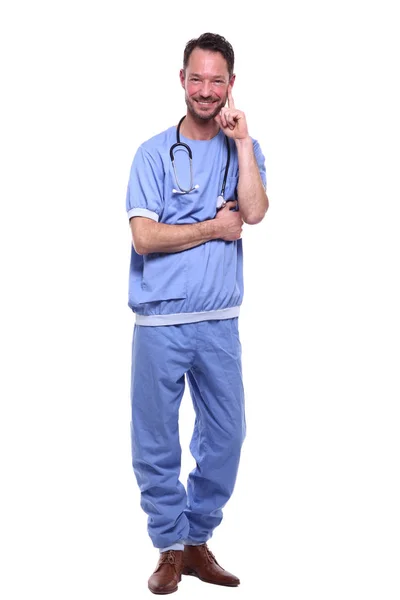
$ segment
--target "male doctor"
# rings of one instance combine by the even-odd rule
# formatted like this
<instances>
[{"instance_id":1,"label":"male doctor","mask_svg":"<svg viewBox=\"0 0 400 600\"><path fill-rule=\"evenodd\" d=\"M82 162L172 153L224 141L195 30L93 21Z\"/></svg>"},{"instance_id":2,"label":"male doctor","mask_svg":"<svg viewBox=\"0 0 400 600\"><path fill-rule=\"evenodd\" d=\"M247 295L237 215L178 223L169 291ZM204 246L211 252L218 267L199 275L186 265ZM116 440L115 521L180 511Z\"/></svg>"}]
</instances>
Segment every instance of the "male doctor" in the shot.
<instances>
[{"instance_id":1,"label":"male doctor","mask_svg":"<svg viewBox=\"0 0 400 600\"><path fill-rule=\"evenodd\" d=\"M186 44L180 77L187 107L186 115L180 122L143 143L136 152L130 173L126 204L133 239L129 284L129 306L136 313L132 349L131 398L132 414L131 425L133 469L141 492L141 506L148 516L148 531L153 544L160 552L157 565L148 582L149 589L156 594L176 592L182 574L195 576L205 582L234 587L240 583L238 578L221 567L206 544L222 519L222 509L233 493L246 428L238 319L243 296L243 261L241 236L243 223L254 225L263 219L268 208L264 158L259 143L249 135L244 112L235 107L232 92L234 81L234 52L229 42L220 35L206 33ZM181 462L178 421L180 404L186 381L189 387L196 416L190 449L196 463L185 488L179 479Z\"/></svg>"}]
</instances>

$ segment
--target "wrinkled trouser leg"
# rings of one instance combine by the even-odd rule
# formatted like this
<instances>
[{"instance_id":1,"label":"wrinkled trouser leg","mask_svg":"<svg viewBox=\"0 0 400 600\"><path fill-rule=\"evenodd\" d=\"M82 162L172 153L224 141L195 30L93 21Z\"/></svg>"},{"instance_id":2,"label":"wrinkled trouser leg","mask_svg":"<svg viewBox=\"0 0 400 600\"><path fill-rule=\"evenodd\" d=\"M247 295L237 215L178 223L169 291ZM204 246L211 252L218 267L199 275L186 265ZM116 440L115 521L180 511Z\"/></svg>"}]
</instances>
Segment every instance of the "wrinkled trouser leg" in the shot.
<instances>
[{"instance_id":1,"label":"wrinkled trouser leg","mask_svg":"<svg viewBox=\"0 0 400 600\"><path fill-rule=\"evenodd\" d=\"M184 511L186 504L186 492L179 479L181 464L181 451L178 426L179 409L185 386L185 373L190 365L191 354L187 345L187 332L179 326L157 327L135 326L132 348L131 406L132 410L131 428L132 448L132 464L141 494L141 506L148 516L148 531L154 546L158 548L166 547L188 536L189 528L188 521Z\"/></svg>"},{"instance_id":2,"label":"wrinkled trouser leg","mask_svg":"<svg viewBox=\"0 0 400 600\"><path fill-rule=\"evenodd\" d=\"M131 405L132 463L141 494L141 506L148 516L148 532L155 547L164 548L183 540L199 544L210 538L214 529L222 520L222 509L232 494L238 469L241 447L245 434L244 398L241 365L241 351L237 318L172 326L145 327L135 325L132 349ZM179 479L181 464L181 452L178 423L179 409L185 386L185 373L187 376L196 416L195 426L190 448L198 466L189 476L187 494Z\"/></svg>"},{"instance_id":3,"label":"wrinkled trouser leg","mask_svg":"<svg viewBox=\"0 0 400 600\"><path fill-rule=\"evenodd\" d=\"M187 485L188 505L185 512L190 524L189 536L186 541L192 543L201 543L207 541L222 519L222 508L232 495L238 470L241 450L246 431L244 391L242 378L241 351L238 328L238 318L218 321L205 321L198 324L198 345L194 363L187 375L196 416L195 426L190 448L196 463L196 467L189 476Z\"/></svg>"}]
</instances>

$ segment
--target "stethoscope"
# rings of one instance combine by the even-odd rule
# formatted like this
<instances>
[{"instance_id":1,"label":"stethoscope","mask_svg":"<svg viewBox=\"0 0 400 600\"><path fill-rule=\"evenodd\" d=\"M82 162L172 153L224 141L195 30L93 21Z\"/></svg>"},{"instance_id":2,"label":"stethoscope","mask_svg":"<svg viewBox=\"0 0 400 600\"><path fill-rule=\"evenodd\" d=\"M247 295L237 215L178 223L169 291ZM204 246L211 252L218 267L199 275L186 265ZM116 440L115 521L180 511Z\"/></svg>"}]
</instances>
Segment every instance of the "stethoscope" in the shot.
<instances>
[{"instance_id":1,"label":"stethoscope","mask_svg":"<svg viewBox=\"0 0 400 600\"><path fill-rule=\"evenodd\" d=\"M199 188L199 185L193 185L192 155L191 149L189 145L180 141L180 127L186 115L178 122L176 136L177 142L172 145L170 149L170 156L174 172L176 183L179 190L174 188L172 191L177 194L187 194ZM178 147L182 147L186 149L189 157L190 175L190 188L186 189L180 186L175 166L174 155L174 150ZM225 136L225 140L227 149L227 159L223 181L220 194L217 198L217 208L224 207L226 203L224 195L230 163L230 148L228 136Z\"/></svg>"}]
</instances>

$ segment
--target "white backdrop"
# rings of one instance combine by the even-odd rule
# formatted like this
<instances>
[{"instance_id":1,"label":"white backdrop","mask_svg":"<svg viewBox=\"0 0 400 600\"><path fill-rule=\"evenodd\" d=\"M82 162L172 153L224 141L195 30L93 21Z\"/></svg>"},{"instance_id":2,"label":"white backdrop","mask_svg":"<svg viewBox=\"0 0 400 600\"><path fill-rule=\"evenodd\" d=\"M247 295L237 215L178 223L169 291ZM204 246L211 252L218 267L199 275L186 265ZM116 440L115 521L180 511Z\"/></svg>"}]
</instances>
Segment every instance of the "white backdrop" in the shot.
<instances>
[{"instance_id":1,"label":"white backdrop","mask_svg":"<svg viewBox=\"0 0 400 600\"><path fill-rule=\"evenodd\" d=\"M248 433L236 489L210 544L219 561L243 580L235 591L184 578L178 592L182 598L266 597L275 600L399 599L399 387L399 146L398 29L394 2L266 1L240 3L41 1L4 3L0 14L2 68L1 123L1 477L1 597L7 600L34 597L44 600L148 598L147 581L158 557L149 540L130 461L129 419L130 349L134 317L127 305L130 234L125 208L125 194L132 157L141 142L178 121L186 110L178 76L186 41L206 31L221 33L233 44L236 55L234 102L246 113L252 137L258 139L266 157L270 209L261 225L244 227L245 295L240 321L246 394ZM183 481L193 465L187 448L194 419L189 396L186 392L182 407Z\"/></svg>"}]
</instances>

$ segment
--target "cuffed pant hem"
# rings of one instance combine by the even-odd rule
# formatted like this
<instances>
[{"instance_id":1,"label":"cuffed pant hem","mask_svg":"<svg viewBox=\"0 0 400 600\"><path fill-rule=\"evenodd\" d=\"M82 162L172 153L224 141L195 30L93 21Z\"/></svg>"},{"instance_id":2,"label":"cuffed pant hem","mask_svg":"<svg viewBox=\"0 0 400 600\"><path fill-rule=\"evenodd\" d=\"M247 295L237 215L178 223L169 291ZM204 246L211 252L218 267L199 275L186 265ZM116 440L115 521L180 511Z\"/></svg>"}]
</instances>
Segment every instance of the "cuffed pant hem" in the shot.
<instances>
[{"instance_id":1,"label":"cuffed pant hem","mask_svg":"<svg viewBox=\"0 0 400 600\"><path fill-rule=\"evenodd\" d=\"M205 541L199 542L195 542L191 540L183 540L183 544L193 546L202 545L206 543Z\"/></svg>"},{"instance_id":2,"label":"cuffed pant hem","mask_svg":"<svg viewBox=\"0 0 400 600\"><path fill-rule=\"evenodd\" d=\"M174 550L183 551L184 549L184 543L178 542L167 547L159 549L160 553L170 550Z\"/></svg>"}]
</instances>

